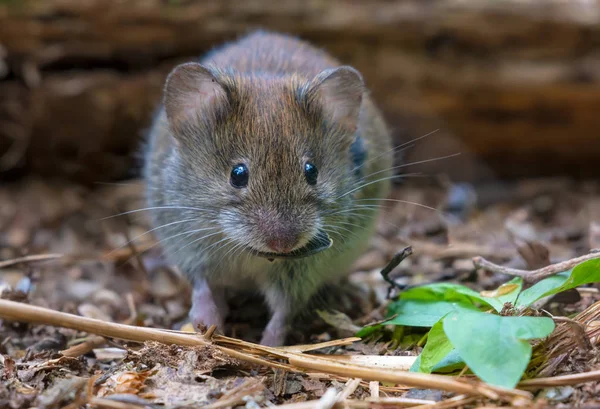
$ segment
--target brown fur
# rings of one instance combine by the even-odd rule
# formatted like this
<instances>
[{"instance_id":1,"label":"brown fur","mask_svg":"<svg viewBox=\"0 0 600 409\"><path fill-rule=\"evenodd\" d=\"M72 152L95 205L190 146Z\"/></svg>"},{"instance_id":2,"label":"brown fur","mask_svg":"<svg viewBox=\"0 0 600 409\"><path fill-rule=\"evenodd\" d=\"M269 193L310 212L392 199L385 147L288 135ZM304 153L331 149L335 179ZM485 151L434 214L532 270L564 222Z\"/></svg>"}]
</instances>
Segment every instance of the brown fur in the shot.
<instances>
[{"instance_id":1,"label":"brown fur","mask_svg":"<svg viewBox=\"0 0 600 409\"><path fill-rule=\"evenodd\" d=\"M365 91L361 75L349 67L341 68L339 63L321 51L297 39L276 34L258 32L226 46L206 57L200 65L193 63L177 67L167 79L164 108L156 118L151 134L146 163L149 205L156 207L185 207L153 210L153 219L167 256L195 282L193 317L195 322L221 325L226 311L222 294L222 288L251 286L264 294L274 314L262 341L271 344L282 342L288 322L324 284L343 276L369 240L376 212L371 209L353 207L358 198L380 198L387 194L390 183L383 181L360 187L364 183L386 177L391 163L390 140L384 121ZM332 248L303 259L270 261L250 254L247 250L269 251L268 242L278 235L298 236L296 249L302 247L323 227L335 241ZM365 141L367 157L361 177L357 176L350 147L358 135ZM232 166L245 162L250 174L247 188L237 190L228 183ZM306 182L303 167L308 160L318 168L318 182L313 187ZM210 228L189 235L185 231ZM361 204L376 205L376 201Z\"/></svg>"}]
</instances>

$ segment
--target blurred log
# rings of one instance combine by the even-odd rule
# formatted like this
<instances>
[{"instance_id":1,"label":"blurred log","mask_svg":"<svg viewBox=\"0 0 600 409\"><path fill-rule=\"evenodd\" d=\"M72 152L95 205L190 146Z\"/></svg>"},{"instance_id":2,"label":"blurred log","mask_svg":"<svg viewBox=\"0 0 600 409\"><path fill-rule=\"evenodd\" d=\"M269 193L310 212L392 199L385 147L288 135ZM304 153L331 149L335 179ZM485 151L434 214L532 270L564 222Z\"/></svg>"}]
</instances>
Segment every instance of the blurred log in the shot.
<instances>
[{"instance_id":1,"label":"blurred log","mask_svg":"<svg viewBox=\"0 0 600 409\"><path fill-rule=\"evenodd\" d=\"M399 141L440 128L439 132L420 143L409 153L408 160L418 160L460 151L479 160L439 161L419 170L448 172L454 178L473 180L496 176L509 177L561 174L590 177L600 176L597 160L600 156L600 4L594 0L516 0L500 2L463 1L381 0L366 2L339 0L317 2L298 0L271 1L165 0L13 0L0 2L0 168L6 176L29 171L93 182L127 176L159 95L165 75L176 63L196 57L223 41L230 40L250 29L261 27L296 34L323 47L363 73L377 103L382 107Z\"/></svg>"}]
</instances>

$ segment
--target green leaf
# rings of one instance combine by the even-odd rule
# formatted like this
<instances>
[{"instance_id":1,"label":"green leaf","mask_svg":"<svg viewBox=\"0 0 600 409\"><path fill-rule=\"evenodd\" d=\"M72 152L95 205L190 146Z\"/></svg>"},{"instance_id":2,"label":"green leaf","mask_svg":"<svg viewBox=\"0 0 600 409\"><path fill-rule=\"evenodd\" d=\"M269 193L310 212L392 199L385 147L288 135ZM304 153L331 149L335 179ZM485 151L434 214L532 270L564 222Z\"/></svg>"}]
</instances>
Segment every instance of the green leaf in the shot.
<instances>
[{"instance_id":1,"label":"green leaf","mask_svg":"<svg viewBox=\"0 0 600 409\"><path fill-rule=\"evenodd\" d=\"M377 323L379 324L370 325L366 326L361 329L355 334L357 337L364 338L378 331L385 324Z\"/></svg>"},{"instance_id":2,"label":"green leaf","mask_svg":"<svg viewBox=\"0 0 600 409\"><path fill-rule=\"evenodd\" d=\"M453 349L439 362L433 367L432 372L441 373L451 373L457 370L464 368L465 365L457 350ZM409 371L412 372L420 372L419 370L421 363L421 355L419 355L411 367Z\"/></svg>"},{"instance_id":3,"label":"green leaf","mask_svg":"<svg viewBox=\"0 0 600 409\"><path fill-rule=\"evenodd\" d=\"M457 302L474 305L479 304L491 307L498 311L502 310L504 302L496 298L483 296L479 293L465 286L456 284L446 283L435 283L412 288L400 294L400 300L412 299L427 300L435 300Z\"/></svg>"},{"instance_id":4,"label":"green leaf","mask_svg":"<svg viewBox=\"0 0 600 409\"><path fill-rule=\"evenodd\" d=\"M514 388L522 376L530 360L532 348L528 340L545 337L554 330L554 323L551 319L543 317L506 317L474 311L463 310L452 313L443 320L443 328L446 335L461 357L474 373L484 381L494 385L510 388Z\"/></svg>"},{"instance_id":5,"label":"green leaf","mask_svg":"<svg viewBox=\"0 0 600 409\"><path fill-rule=\"evenodd\" d=\"M552 295L583 285L596 282L600 282L600 258L586 261L576 266L572 270L549 277L537 283L521 293L517 300L516 307L522 307L529 306L539 299Z\"/></svg>"},{"instance_id":6,"label":"green leaf","mask_svg":"<svg viewBox=\"0 0 600 409\"><path fill-rule=\"evenodd\" d=\"M398 315L382 324L385 325L399 325L421 327L431 327L444 316L451 312L461 309L477 310L473 304L444 301L437 301L429 299L425 300L415 299L402 299L390 305L390 312Z\"/></svg>"},{"instance_id":7,"label":"green leaf","mask_svg":"<svg viewBox=\"0 0 600 409\"><path fill-rule=\"evenodd\" d=\"M419 369L420 372L427 373L431 373L436 364L437 364L449 354L454 348L444 332L443 325L443 318L435 324L431 329L428 335L426 344L421 354L421 363Z\"/></svg>"}]
</instances>

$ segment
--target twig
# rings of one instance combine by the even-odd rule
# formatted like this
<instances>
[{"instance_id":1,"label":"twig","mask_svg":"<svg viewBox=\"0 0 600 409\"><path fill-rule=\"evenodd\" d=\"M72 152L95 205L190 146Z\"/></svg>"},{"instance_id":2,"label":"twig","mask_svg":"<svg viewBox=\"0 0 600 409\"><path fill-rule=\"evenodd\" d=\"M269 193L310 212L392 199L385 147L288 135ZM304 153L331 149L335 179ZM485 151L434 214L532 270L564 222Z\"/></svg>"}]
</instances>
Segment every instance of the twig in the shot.
<instances>
[{"instance_id":1,"label":"twig","mask_svg":"<svg viewBox=\"0 0 600 409\"><path fill-rule=\"evenodd\" d=\"M107 337L139 342L154 341L166 344L174 344L184 346L209 346L212 345L200 337L192 334L188 335L168 332L150 328L131 326L123 324L106 322L96 319L78 316L26 304L2 299L0 303L0 318L36 324L50 325L78 330ZM214 346L232 357L251 363L287 369L287 366L272 362L220 346Z\"/></svg>"},{"instance_id":2,"label":"twig","mask_svg":"<svg viewBox=\"0 0 600 409\"><path fill-rule=\"evenodd\" d=\"M89 404L93 407L95 406L110 409L133 409L138 408L143 409L145 406L141 404L128 402L127 403L109 399L96 397L92 397L89 401Z\"/></svg>"},{"instance_id":3,"label":"twig","mask_svg":"<svg viewBox=\"0 0 600 409\"><path fill-rule=\"evenodd\" d=\"M394 287L401 290L405 287L398 285L394 280L389 277L389 275L393 269L397 267L403 260L410 256L413 252L412 247L408 246L394 256L386 266L382 269L380 273L384 280L390 285L387 297L389 298Z\"/></svg>"},{"instance_id":4,"label":"twig","mask_svg":"<svg viewBox=\"0 0 600 409\"><path fill-rule=\"evenodd\" d=\"M350 397L356 390L360 384L361 383L361 379L356 378L350 380L346 383L345 387L340 393L338 397L338 401L344 401Z\"/></svg>"},{"instance_id":5,"label":"twig","mask_svg":"<svg viewBox=\"0 0 600 409\"><path fill-rule=\"evenodd\" d=\"M211 404L204 406L204 409L216 409L234 407L244 403L244 397L261 391L264 387L263 380L261 379L250 378L240 385L225 394L222 398Z\"/></svg>"},{"instance_id":6,"label":"twig","mask_svg":"<svg viewBox=\"0 0 600 409\"><path fill-rule=\"evenodd\" d=\"M361 400L349 399L342 402L335 402L331 408L334 409L343 409L347 408L358 409L367 409L383 407L388 408L394 407L401 408L405 408L409 407L413 408L422 405L431 404L437 402L426 400L405 398L399 397L385 397L385 398ZM315 409L319 400L312 400L310 401L291 403L276 406L273 408L282 409Z\"/></svg>"},{"instance_id":7,"label":"twig","mask_svg":"<svg viewBox=\"0 0 600 409\"><path fill-rule=\"evenodd\" d=\"M313 344L294 345L292 346L279 347L281 349L292 352L307 352L330 347L341 346L349 345L362 339L358 337L350 337Z\"/></svg>"},{"instance_id":8,"label":"twig","mask_svg":"<svg viewBox=\"0 0 600 409\"><path fill-rule=\"evenodd\" d=\"M357 404L364 402L370 404L369 406L362 406L365 408L369 408L373 407L373 404L380 404L384 407L396 406L399 407L417 407L421 405L433 404L437 403L435 401L420 399L407 398L399 397L385 397L377 399L368 398L364 401L346 401L350 407L356 408L361 407ZM379 405L375 405L376 408Z\"/></svg>"},{"instance_id":9,"label":"twig","mask_svg":"<svg viewBox=\"0 0 600 409\"><path fill-rule=\"evenodd\" d=\"M1 261L0 264L0 268L3 268L17 264L29 262L33 262L49 260L64 257L64 255L60 254L41 254L39 255L31 255L13 259L9 260Z\"/></svg>"},{"instance_id":10,"label":"twig","mask_svg":"<svg viewBox=\"0 0 600 409\"><path fill-rule=\"evenodd\" d=\"M371 396L371 398L375 399L379 399L379 382L375 381L371 381L369 384L369 388Z\"/></svg>"},{"instance_id":11,"label":"twig","mask_svg":"<svg viewBox=\"0 0 600 409\"><path fill-rule=\"evenodd\" d=\"M460 395L449 399L442 401L434 403L416 406L413 407L413 409L446 409L455 408L470 403L476 399L473 397L468 397L464 395Z\"/></svg>"},{"instance_id":12,"label":"twig","mask_svg":"<svg viewBox=\"0 0 600 409\"><path fill-rule=\"evenodd\" d=\"M138 316L134 298L132 293L128 292L126 295L127 304L130 311L130 315L128 319L124 321L127 324L134 324L136 321Z\"/></svg>"},{"instance_id":13,"label":"twig","mask_svg":"<svg viewBox=\"0 0 600 409\"><path fill-rule=\"evenodd\" d=\"M189 333L184 334L156 329L119 324L60 312L44 308L7 300L0 300L0 318L24 322L64 327L112 338L139 342L154 341L166 344L211 347L231 357L248 363L302 373L308 370L347 378L359 378L368 381L377 381L423 388L443 390L462 394L492 396L509 399L520 398L531 399L531 393L512 389L505 389L481 383L470 383L459 381L447 376L406 372L399 370L338 362L327 358L327 354L320 356L309 354L286 351L280 348L274 348L237 340L237 350L216 344L225 337L213 337L212 343L207 342L201 335ZM254 354L262 352L269 355L271 359L262 358ZM281 362L272 358L287 359L288 363ZM235 344L229 337L230 345Z\"/></svg>"},{"instance_id":14,"label":"twig","mask_svg":"<svg viewBox=\"0 0 600 409\"><path fill-rule=\"evenodd\" d=\"M532 379L521 381L518 386L525 388L541 388L559 386L574 385L589 382L600 381L600 370L581 373L553 377Z\"/></svg>"},{"instance_id":15,"label":"twig","mask_svg":"<svg viewBox=\"0 0 600 409\"><path fill-rule=\"evenodd\" d=\"M590 260L600 258L600 253L596 252L595 252L558 263L554 264L535 270L524 270L511 268L497 265L481 257L473 257L473 263L476 269L486 269L492 272L521 277L528 283L533 284L547 277L563 272L567 271L581 263Z\"/></svg>"},{"instance_id":16,"label":"twig","mask_svg":"<svg viewBox=\"0 0 600 409\"><path fill-rule=\"evenodd\" d=\"M555 322L562 322L569 326L574 333L573 340L577 343L580 350L585 351L590 351L593 347L589 338L585 330L585 326L581 323L575 320L565 317L556 317L549 313L545 311Z\"/></svg>"},{"instance_id":17,"label":"twig","mask_svg":"<svg viewBox=\"0 0 600 409\"><path fill-rule=\"evenodd\" d=\"M104 345L107 341L104 337L98 336L92 336L85 341L80 344L71 347L65 350L61 351L61 355L69 357L78 357L86 354L94 349Z\"/></svg>"}]
</instances>

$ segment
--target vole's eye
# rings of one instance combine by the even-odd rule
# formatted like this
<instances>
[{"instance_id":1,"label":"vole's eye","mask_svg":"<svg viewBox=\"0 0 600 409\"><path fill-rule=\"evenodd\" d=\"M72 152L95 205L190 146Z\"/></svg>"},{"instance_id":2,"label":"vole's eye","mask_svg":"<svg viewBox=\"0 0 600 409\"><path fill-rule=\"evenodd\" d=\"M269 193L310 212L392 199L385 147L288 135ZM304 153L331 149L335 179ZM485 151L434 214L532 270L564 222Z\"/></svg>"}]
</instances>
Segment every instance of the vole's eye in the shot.
<instances>
[{"instance_id":1,"label":"vole's eye","mask_svg":"<svg viewBox=\"0 0 600 409\"><path fill-rule=\"evenodd\" d=\"M247 166L244 164L238 164L233 167L230 177L230 182L233 187L238 188L243 188L247 186L249 177L249 172Z\"/></svg>"},{"instance_id":2,"label":"vole's eye","mask_svg":"<svg viewBox=\"0 0 600 409\"><path fill-rule=\"evenodd\" d=\"M315 185L317 183L318 171L317 167L311 163L307 162L304 166L304 173L307 183L311 185Z\"/></svg>"}]
</instances>

